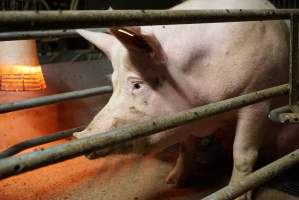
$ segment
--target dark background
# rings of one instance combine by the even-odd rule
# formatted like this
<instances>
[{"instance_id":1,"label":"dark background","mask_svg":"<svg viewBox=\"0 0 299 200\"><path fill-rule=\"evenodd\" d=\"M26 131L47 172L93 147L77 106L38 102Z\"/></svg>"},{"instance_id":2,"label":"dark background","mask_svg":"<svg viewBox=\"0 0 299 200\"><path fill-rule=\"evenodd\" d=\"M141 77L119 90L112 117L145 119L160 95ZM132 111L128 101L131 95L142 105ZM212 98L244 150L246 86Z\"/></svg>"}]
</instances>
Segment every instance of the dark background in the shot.
<instances>
[{"instance_id":1,"label":"dark background","mask_svg":"<svg viewBox=\"0 0 299 200\"><path fill-rule=\"evenodd\" d=\"M0 11L13 10L88 10L95 10L99 9L103 10L111 8L114 9L167 9L183 1L184 0L0 0ZM103 55L93 46L80 37L74 38L47 38L38 40L38 49L40 58L42 63L51 63L67 61L94 60ZM277 8L299 8L299 0L270 0Z\"/></svg>"}]
</instances>

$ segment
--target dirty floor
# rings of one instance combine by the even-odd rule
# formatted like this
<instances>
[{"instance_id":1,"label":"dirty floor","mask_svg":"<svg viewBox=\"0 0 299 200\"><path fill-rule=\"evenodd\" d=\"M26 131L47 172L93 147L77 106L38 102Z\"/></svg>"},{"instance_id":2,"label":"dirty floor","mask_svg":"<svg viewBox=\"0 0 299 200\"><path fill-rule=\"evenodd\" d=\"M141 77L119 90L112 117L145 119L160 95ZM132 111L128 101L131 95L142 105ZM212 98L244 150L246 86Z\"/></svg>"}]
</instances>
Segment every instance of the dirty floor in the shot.
<instances>
[{"instance_id":1,"label":"dirty floor","mask_svg":"<svg viewBox=\"0 0 299 200\"><path fill-rule=\"evenodd\" d=\"M222 167L221 162L218 166L219 170L226 173L215 173L217 168L213 169L210 181L209 175L205 176L202 180L196 180L192 186L182 189L176 189L171 185L164 184L164 178L173 166L176 153L171 149L158 156L139 157L134 155L114 156L92 160L88 160L83 156L63 162L5 179L0 181L0 200L103 200L185 200L200 199L209 194L224 186L229 176L227 170L219 169ZM257 192L257 199L286 200L284 199L295 200L298 199L286 194L266 187L262 187ZM32 149L28 151L36 150Z\"/></svg>"}]
</instances>

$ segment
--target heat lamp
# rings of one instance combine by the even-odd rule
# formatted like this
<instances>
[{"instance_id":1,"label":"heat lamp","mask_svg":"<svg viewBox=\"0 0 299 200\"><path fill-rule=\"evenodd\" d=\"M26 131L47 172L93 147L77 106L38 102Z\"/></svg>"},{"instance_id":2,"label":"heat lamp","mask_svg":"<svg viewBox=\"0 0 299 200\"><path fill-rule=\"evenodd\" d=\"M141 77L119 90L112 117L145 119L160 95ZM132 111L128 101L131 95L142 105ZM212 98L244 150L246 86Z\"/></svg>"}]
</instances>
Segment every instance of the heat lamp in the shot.
<instances>
[{"instance_id":1,"label":"heat lamp","mask_svg":"<svg viewBox=\"0 0 299 200\"><path fill-rule=\"evenodd\" d=\"M41 90L46 88L46 84L39 61L37 54L36 44L36 40L20 40L16 41L8 41L0 42L0 91L28 91Z\"/></svg>"}]
</instances>

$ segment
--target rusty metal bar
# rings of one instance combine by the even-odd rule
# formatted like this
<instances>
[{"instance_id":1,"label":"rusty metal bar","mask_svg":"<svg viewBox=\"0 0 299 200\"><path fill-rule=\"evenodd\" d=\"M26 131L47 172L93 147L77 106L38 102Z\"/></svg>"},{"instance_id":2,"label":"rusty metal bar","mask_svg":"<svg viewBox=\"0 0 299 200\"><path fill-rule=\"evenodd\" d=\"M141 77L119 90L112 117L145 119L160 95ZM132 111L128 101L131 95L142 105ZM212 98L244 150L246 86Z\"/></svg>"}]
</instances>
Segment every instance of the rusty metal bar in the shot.
<instances>
[{"instance_id":1,"label":"rusty metal bar","mask_svg":"<svg viewBox=\"0 0 299 200\"><path fill-rule=\"evenodd\" d=\"M283 120L285 119L282 119L281 115L284 113L288 113L291 112L289 105L281 107L271 110L268 116L273 122L284 123L285 123L287 122Z\"/></svg>"},{"instance_id":2,"label":"rusty metal bar","mask_svg":"<svg viewBox=\"0 0 299 200\"><path fill-rule=\"evenodd\" d=\"M298 83L298 54L297 54L299 42L298 35L298 16L295 12L291 14L290 23L290 42L289 65L289 84L290 88L289 95L289 104L290 105L275 109L270 112L269 117L272 121L283 123L299 123L299 107L298 102L299 98Z\"/></svg>"},{"instance_id":3,"label":"rusty metal bar","mask_svg":"<svg viewBox=\"0 0 299 200\"><path fill-rule=\"evenodd\" d=\"M79 37L79 35L75 30L71 29L67 30L59 30L39 31L30 31L14 32L10 32L0 33L0 41L16 40L33 39L53 38L68 38ZM89 29L87 30L94 31L99 31L106 32L106 29L101 29Z\"/></svg>"},{"instance_id":4,"label":"rusty metal bar","mask_svg":"<svg viewBox=\"0 0 299 200\"><path fill-rule=\"evenodd\" d=\"M296 85L298 78L298 57L297 53L298 49L298 22L298 16L294 14L291 14L290 33L290 53L289 64L290 62L289 71L289 82L290 88L289 99L289 103L290 109L294 112L299 112L299 107L297 103L298 101L298 97L299 93L298 89Z\"/></svg>"},{"instance_id":5,"label":"rusty metal bar","mask_svg":"<svg viewBox=\"0 0 299 200\"><path fill-rule=\"evenodd\" d=\"M10 147L4 151L0 152L0 159L14 155L26 149L40 145L48 143L62 139L72 136L74 132L76 132L84 130L85 126L81 126L81 127L74 128L63 131L57 132L56 133L32 139L21 142Z\"/></svg>"},{"instance_id":6,"label":"rusty metal bar","mask_svg":"<svg viewBox=\"0 0 299 200\"><path fill-rule=\"evenodd\" d=\"M292 167L299 162L299 148L291 153L277 160L258 170L252 173L247 176L242 180L233 184L227 186L212 194L208 196L201 200L230 200L235 198L248 191L258 187L259 186Z\"/></svg>"},{"instance_id":7,"label":"rusty metal bar","mask_svg":"<svg viewBox=\"0 0 299 200\"><path fill-rule=\"evenodd\" d=\"M76 31L74 30L56 30L52 31L34 31L26 32L28 31L16 32L12 32L0 33L0 41L16 40L33 39L52 38L68 38L77 37L78 35Z\"/></svg>"},{"instance_id":8,"label":"rusty metal bar","mask_svg":"<svg viewBox=\"0 0 299 200\"><path fill-rule=\"evenodd\" d=\"M112 91L112 87L110 86L101 86L103 87L99 87L81 90L52 95L48 95L50 96L36 98L25 100L9 103L4 104L0 104L0 113L5 113L19 110L29 108L45 105L52 104L68 100L76 99L93 96L103 94L111 93Z\"/></svg>"},{"instance_id":9,"label":"rusty metal bar","mask_svg":"<svg viewBox=\"0 0 299 200\"><path fill-rule=\"evenodd\" d=\"M289 90L288 84L278 86L255 92L214 103L209 104L204 106L198 107L170 115L158 117L148 121L132 124L125 127L116 129L106 132L100 133L84 138L76 140L39 151L33 152L18 156L6 158L0 160L0 177L1 179L18 174L44 166L59 162L101 149L139 138L148 136L157 132L173 128L196 120L205 118L228 111L259 102L271 98L288 94Z\"/></svg>"},{"instance_id":10,"label":"rusty metal bar","mask_svg":"<svg viewBox=\"0 0 299 200\"><path fill-rule=\"evenodd\" d=\"M290 19L290 14L292 13L299 14L299 9L261 10L247 10L235 9L217 10L212 10L112 10L104 11L100 10L94 11L41 11L37 12L31 11L16 11L12 12L8 11L4 11L0 13L0 31L16 31L58 29L92 28L97 27L132 26L139 25L155 25L178 24L203 23L230 22L248 21L269 20Z\"/></svg>"},{"instance_id":11,"label":"rusty metal bar","mask_svg":"<svg viewBox=\"0 0 299 200\"><path fill-rule=\"evenodd\" d=\"M281 121L284 123L299 123L299 113L281 113L280 116Z\"/></svg>"}]
</instances>

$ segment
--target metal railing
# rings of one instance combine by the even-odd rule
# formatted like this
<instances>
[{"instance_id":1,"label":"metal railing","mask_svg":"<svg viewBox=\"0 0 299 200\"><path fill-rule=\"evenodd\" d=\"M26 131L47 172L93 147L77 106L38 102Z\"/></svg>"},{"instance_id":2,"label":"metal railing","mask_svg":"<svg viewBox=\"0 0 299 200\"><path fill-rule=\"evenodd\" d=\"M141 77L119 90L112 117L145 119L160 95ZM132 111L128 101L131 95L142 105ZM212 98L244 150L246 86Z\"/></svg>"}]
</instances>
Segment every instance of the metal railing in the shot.
<instances>
[{"instance_id":1,"label":"metal railing","mask_svg":"<svg viewBox=\"0 0 299 200\"><path fill-rule=\"evenodd\" d=\"M252 104L275 97L289 94L289 102L288 109L279 109L269 115L280 120L280 114L291 114L296 116L296 113L282 113L290 110L297 113L297 102L298 98L297 83L297 74L293 72L297 65L298 29L298 20L299 10L192 10L188 11L172 10L168 11L68 11L58 12L54 11L36 12L4 12L0 13L0 27L5 27L5 31L29 30L45 30L50 29L99 27L142 25L201 23L232 22L243 21L266 20L274 20L287 19L291 20L290 59L290 71L289 84L282 85L255 92L221 101L174 114L160 117L144 122L132 124L125 127L116 129L102 133L97 133L88 137L72 141L42 150L22 155L5 158L0 160L0 179L5 178L41 167L69 159L97 150L156 133L160 131L172 128L194 121ZM263 168L246 177L240 184L233 184L205 199L231 199L255 187L299 162L298 150Z\"/></svg>"},{"instance_id":2,"label":"metal railing","mask_svg":"<svg viewBox=\"0 0 299 200\"><path fill-rule=\"evenodd\" d=\"M0 33L0 41L15 40L34 39L53 38L67 38L80 37L80 36L76 31L72 29L67 29L69 30L62 29L64 30L58 30L38 31L26 31L12 32L8 32ZM94 31L99 31L106 32L106 29L102 29L89 29L87 30Z\"/></svg>"},{"instance_id":3,"label":"metal railing","mask_svg":"<svg viewBox=\"0 0 299 200\"><path fill-rule=\"evenodd\" d=\"M105 27L120 26L153 25L204 23L229 22L264 20L269 20L290 19L290 14L299 14L299 10L288 10L284 9L278 10L247 10L235 9L231 10L227 9L228 10L148 10L136 10L132 11L125 10L117 11L113 10L103 11L41 11L37 12L31 11L25 11L3 12L0 13L0 31L25 31L29 29L32 30L67 29Z\"/></svg>"},{"instance_id":4,"label":"metal railing","mask_svg":"<svg viewBox=\"0 0 299 200\"><path fill-rule=\"evenodd\" d=\"M67 92L59 94L51 95L43 97L36 98L25 100L9 103L4 104L0 104L0 113L4 113L25 109L40 106L57 103L64 101L94 96L97 95L111 93L112 91L112 86L103 86L101 87L92 88L88 89L85 89L77 91Z\"/></svg>"}]
</instances>

